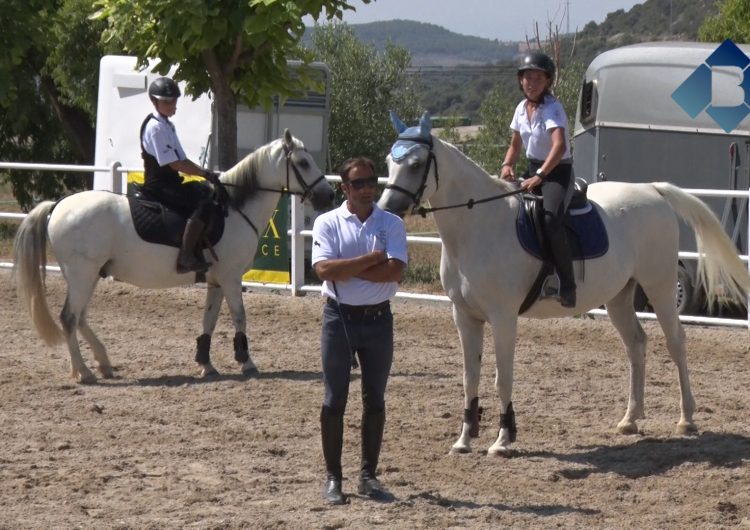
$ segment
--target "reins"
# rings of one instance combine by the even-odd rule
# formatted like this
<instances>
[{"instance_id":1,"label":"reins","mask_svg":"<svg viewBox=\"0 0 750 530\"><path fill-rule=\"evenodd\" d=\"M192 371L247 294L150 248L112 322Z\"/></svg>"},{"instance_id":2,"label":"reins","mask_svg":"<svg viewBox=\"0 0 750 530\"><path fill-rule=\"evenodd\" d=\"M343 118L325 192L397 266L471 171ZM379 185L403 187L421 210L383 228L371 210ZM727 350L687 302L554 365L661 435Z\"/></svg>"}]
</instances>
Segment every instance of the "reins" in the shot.
<instances>
[{"instance_id":1,"label":"reins","mask_svg":"<svg viewBox=\"0 0 750 530\"><path fill-rule=\"evenodd\" d=\"M426 208L421 206L412 210L424 218L429 213L437 211L464 207L471 209L477 204L485 203L526 192L523 188L519 188L519 189L486 198L476 200L471 198L467 202L437 207Z\"/></svg>"}]
</instances>

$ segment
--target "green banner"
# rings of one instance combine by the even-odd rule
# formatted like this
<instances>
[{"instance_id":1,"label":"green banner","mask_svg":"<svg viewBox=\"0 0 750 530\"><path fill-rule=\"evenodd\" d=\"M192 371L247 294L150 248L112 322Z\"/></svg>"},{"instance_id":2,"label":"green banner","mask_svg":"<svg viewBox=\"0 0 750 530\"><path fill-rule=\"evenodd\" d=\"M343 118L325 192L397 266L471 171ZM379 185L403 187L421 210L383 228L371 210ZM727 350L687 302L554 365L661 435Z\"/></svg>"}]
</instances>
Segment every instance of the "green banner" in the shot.
<instances>
[{"instance_id":1,"label":"green banner","mask_svg":"<svg viewBox=\"0 0 750 530\"><path fill-rule=\"evenodd\" d=\"M268 283L280 283L287 284L291 282L290 267L290 253L287 234L289 211L289 196L283 196L279 201L266 228L261 234L252 270L248 271L243 277L243 281L252 281Z\"/></svg>"}]
</instances>

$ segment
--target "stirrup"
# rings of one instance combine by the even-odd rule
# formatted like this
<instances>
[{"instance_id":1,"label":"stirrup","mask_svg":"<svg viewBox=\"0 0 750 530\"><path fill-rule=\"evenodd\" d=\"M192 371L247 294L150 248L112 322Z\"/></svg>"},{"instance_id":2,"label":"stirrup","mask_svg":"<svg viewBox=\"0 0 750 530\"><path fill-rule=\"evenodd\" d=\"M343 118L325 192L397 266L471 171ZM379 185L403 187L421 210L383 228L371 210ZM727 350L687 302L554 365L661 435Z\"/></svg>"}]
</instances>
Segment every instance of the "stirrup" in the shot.
<instances>
[{"instance_id":1,"label":"stirrup","mask_svg":"<svg viewBox=\"0 0 750 530\"><path fill-rule=\"evenodd\" d=\"M553 272L546 277L544 281L540 290L539 298L542 299L555 298L559 298L560 285L559 278L556 273Z\"/></svg>"},{"instance_id":2,"label":"stirrup","mask_svg":"<svg viewBox=\"0 0 750 530\"><path fill-rule=\"evenodd\" d=\"M182 274L192 272L205 272L209 269L210 264L205 261L194 256L192 256L192 260L186 260L178 259L176 266L176 269L179 274Z\"/></svg>"}]
</instances>

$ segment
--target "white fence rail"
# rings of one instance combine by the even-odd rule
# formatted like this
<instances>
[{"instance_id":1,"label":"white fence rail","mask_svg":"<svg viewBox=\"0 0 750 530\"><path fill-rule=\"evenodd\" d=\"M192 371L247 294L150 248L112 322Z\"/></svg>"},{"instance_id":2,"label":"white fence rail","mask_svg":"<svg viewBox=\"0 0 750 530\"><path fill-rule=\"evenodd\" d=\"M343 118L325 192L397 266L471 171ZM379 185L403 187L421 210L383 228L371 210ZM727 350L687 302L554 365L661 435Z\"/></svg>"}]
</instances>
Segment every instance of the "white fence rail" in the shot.
<instances>
[{"instance_id":1,"label":"white fence rail","mask_svg":"<svg viewBox=\"0 0 750 530\"><path fill-rule=\"evenodd\" d=\"M298 196L292 196L291 205L291 226L288 231L290 238L291 260L291 284L270 284L254 282L243 282L248 287L289 290L294 296L309 292L321 292L321 286L305 284L304 258L305 238L311 237L312 231L304 229L304 211ZM117 161L108 167L87 166L79 165L41 164L0 162L0 169L16 169L52 171L91 172L108 172L112 180L112 190L117 193L122 193L122 177L129 171L141 171L143 168L124 168ZM744 206L747 215L748 237L750 237L750 191L709 190L705 189L684 189L695 196L714 197L730 197L747 199ZM680 315L680 321L687 323L741 327L750 328L750 310L746 320ZM446 302L450 302L448 296L400 291L395 296L402 298ZM407 236L407 241L411 244L426 244L441 245L440 237ZM0 212L0 219L23 219L25 214ZM679 257L687 259L697 259L699 254L692 252L680 252ZM647 320L656 318L655 314L638 312L638 318ZM594 309L587 314L607 316L606 310ZM330 182L340 182L340 177L333 175L325 175ZM750 260L747 255L739 255L740 259L747 264L750 272ZM0 262L0 268L12 268L13 262ZM59 271L59 267L49 266L48 270ZM379 179L383 182L387 179Z\"/></svg>"}]
</instances>

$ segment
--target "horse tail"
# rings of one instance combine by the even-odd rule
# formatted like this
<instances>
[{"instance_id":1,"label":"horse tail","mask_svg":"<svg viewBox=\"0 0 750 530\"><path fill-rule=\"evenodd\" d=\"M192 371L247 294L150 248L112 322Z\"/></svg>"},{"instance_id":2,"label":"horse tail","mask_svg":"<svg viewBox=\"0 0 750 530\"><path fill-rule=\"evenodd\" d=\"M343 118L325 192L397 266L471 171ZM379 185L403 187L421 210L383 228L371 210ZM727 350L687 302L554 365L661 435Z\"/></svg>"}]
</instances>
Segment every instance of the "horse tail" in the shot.
<instances>
[{"instance_id":1,"label":"horse tail","mask_svg":"<svg viewBox=\"0 0 750 530\"><path fill-rule=\"evenodd\" d=\"M13 275L15 279L18 298L24 303L34 325L41 338L50 346L60 343L64 338L62 329L52 316L47 302L45 292L47 226L49 215L57 203L50 201L44 201L37 206L24 218L17 231L14 242L14 258Z\"/></svg>"},{"instance_id":2,"label":"horse tail","mask_svg":"<svg viewBox=\"0 0 750 530\"><path fill-rule=\"evenodd\" d=\"M746 306L748 293L750 293L750 275L746 266L738 256L736 247L726 234L720 222L711 210L704 202L669 183L653 183L655 188L681 219L688 223L695 233L697 249L699 256L697 274L699 284L705 287L709 308L722 296L737 300Z\"/></svg>"}]
</instances>

